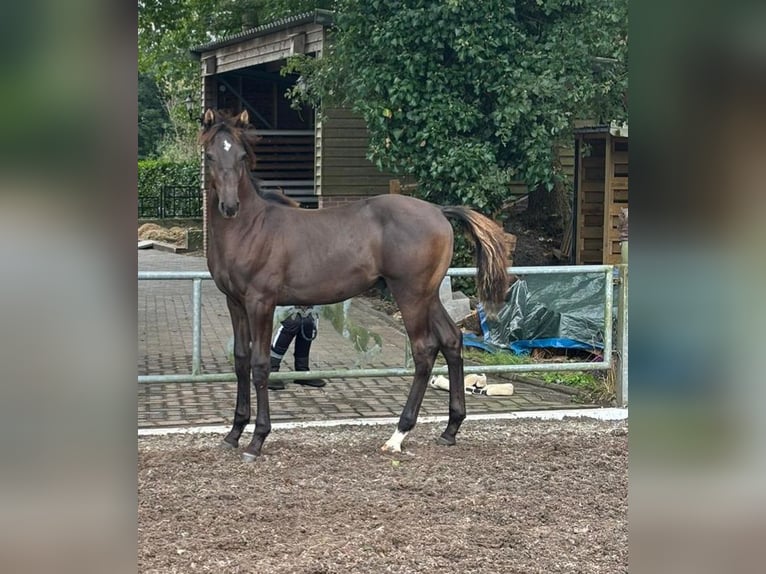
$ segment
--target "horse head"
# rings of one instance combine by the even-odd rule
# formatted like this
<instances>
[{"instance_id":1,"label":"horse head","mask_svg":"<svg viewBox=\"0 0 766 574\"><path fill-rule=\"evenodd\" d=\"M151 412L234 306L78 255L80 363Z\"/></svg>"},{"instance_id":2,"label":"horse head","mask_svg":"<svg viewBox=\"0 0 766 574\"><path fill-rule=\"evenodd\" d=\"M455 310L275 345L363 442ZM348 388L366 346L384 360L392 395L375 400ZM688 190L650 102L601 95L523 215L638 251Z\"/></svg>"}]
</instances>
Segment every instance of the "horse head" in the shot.
<instances>
[{"instance_id":1,"label":"horse head","mask_svg":"<svg viewBox=\"0 0 766 574\"><path fill-rule=\"evenodd\" d=\"M215 194L219 211L226 218L235 218L239 211L239 186L242 178L249 178L249 162L251 154L243 135L249 124L248 112L244 111L238 115L230 117L225 116L209 108L204 114L202 131L200 135L200 142L203 146L210 179L211 191Z\"/></svg>"}]
</instances>

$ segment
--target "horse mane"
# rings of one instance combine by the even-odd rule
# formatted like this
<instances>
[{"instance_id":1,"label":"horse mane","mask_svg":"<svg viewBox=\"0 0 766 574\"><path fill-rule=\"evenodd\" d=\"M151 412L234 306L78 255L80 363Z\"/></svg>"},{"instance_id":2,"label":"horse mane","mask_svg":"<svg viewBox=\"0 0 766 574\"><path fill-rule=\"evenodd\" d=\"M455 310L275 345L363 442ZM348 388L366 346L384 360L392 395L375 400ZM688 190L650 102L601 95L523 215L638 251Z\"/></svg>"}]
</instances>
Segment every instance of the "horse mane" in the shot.
<instances>
[{"instance_id":1,"label":"horse mane","mask_svg":"<svg viewBox=\"0 0 766 574\"><path fill-rule=\"evenodd\" d=\"M264 191L259 188L256 188L260 196L268 201L285 205L291 207L300 207L300 203L294 200L283 193L269 190L268 191Z\"/></svg>"},{"instance_id":2,"label":"horse mane","mask_svg":"<svg viewBox=\"0 0 766 574\"><path fill-rule=\"evenodd\" d=\"M300 203L285 195L282 191L264 190L261 189L258 179L251 173L250 176L250 180L258 195L262 198L273 203L277 203L291 207L300 207Z\"/></svg>"}]
</instances>

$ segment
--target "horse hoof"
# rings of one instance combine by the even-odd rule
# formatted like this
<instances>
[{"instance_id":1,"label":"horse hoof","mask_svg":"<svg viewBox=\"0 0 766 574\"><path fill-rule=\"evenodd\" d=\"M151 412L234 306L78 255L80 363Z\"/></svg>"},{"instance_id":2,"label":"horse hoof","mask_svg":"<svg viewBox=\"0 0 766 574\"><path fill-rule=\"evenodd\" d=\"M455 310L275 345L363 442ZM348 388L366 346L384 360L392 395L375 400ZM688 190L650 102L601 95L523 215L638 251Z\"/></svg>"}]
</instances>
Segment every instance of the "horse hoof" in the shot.
<instances>
[{"instance_id":1,"label":"horse hoof","mask_svg":"<svg viewBox=\"0 0 766 574\"><path fill-rule=\"evenodd\" d=\"M442 435L436 441L438 445L445 446L453 446L457 443L456 442L455 438L449 438Z\"/></svg>"},{"instance_id":2,"label":"horse hoof","mask_svg":"<svg viewBox=\"0 0 766 574\"><path fill-rule=\"evenodd\" d=\"M242 461L248 463L254 462L258 457L257 455L250 453L246 452L242 452L241 457Z\"/></svg>"},{"instance_id":3,"label":"horse hoof","mask_svg":"<svg viewBox=\"0 0 766 574\"><path fill-rule=\"evenodd\" d=\"M222 447L229 449L236 449L239 444L239 436L234 434L233 432L229 432L222 440Z\"/></svg>"}]
</instances>

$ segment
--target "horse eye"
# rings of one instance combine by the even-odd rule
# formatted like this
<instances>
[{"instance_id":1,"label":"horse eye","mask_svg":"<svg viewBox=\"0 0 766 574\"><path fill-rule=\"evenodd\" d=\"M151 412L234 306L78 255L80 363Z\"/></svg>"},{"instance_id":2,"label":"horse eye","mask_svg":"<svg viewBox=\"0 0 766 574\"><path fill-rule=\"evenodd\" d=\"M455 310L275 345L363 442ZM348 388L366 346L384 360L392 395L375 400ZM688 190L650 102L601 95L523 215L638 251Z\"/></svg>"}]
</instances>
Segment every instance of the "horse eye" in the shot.
<instances>
[{"instance_id":1,"label":"horse eye","mask_svg":"<svg viewBox=\"0 0 766 574\"><path fill-rule=\"evenodd\" d=\"M213 155L209 153L206 153L205 156L207 160L211 162L215 161Z\"/></svg>"}]
</instances>

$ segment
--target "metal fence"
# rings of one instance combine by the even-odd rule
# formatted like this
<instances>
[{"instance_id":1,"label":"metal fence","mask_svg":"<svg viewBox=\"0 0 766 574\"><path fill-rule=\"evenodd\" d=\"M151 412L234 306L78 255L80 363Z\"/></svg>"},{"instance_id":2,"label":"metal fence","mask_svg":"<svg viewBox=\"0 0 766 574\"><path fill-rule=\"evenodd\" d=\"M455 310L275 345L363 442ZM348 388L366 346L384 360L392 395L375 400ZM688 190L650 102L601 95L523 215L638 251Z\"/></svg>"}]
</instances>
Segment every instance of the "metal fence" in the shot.
<instances>
[{"instance_id":1,"label":"metal fence","mask_svg":"<svg viewBox=\"0 0 766 574\"><path fill-rule=\"evenodd\" d=\"M161 186L160 195L152 197L139 196L138 203L138 218L156 218L160 219L173 218L193 218L202 217L202 194L199 186Z\"/></svg>"},{"instance_id":2,"label":"metal fence","mask_svg":"<svg viewBox=\"0 0 766 574\"><path fill-rule=\"evenodd\" d=\"M604 360L599 362L537 363L526 364L465 366L465 373L507 373L565 371L608 371L614 369L616 397L619 406L626 406L628 402L628 324L627 306L628 286L628 265L581 265L576 266L542 267L518 267L508 268L508 272L519 276L539 274L550 275L561 274L600 273L604 281ZM201 324L202 280L213 280L208 271L180 271L174 272L152 271L139 271L137 280L192 280L192 372L188 374L138 375L138 383L236 382L236 373L201 374ZM270 377L276 380L283 379L414 376L414 368L396 368L318 370L306 372L271 372ZM477 268L449 268L447 276L474 276ZM617 305L616 326L613 321L615 286L617 287ZM447 367L435 367L432 374L447 374Z\"/></svg>"}]
</instances>

